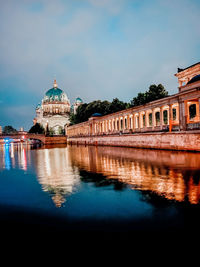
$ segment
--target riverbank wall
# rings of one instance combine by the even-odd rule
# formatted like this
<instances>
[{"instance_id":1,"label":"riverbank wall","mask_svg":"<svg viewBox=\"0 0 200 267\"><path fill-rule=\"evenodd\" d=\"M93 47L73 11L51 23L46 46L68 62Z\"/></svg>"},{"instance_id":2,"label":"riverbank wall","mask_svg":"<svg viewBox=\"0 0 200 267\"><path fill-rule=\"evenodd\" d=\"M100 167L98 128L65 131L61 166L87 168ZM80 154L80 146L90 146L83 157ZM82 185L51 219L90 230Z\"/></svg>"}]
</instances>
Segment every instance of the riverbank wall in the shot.
<instances>
[{"instance_id":1,"label":"riverbank wall","mask_svg":"<svg viewBox=\"0 0 200 267\"><path fill-rule=\"evenodd\" d=\"M86 145L107 146L126 147L145 148L152 149L171 150L194 151L200 152L200 131L198 130L196 131L192 131L188 132L188 131L182 132L184 131L176 132L162 132L142 133L115 135L88 136L81 137L67 137L67 144Z\"/></svg>"},{"instance_id":2,"label":"riverbank wall","mask_svg":"<svg viewBox=\"0 0 200 267\"><path fill-rule=\"evenodd\" d=\"M61 144L67 144L67 137L65 136L60 136L56 137L58 136L49 137L45 136L43 143L46 145L50 145Z\"/></svg>"}]
</instances>

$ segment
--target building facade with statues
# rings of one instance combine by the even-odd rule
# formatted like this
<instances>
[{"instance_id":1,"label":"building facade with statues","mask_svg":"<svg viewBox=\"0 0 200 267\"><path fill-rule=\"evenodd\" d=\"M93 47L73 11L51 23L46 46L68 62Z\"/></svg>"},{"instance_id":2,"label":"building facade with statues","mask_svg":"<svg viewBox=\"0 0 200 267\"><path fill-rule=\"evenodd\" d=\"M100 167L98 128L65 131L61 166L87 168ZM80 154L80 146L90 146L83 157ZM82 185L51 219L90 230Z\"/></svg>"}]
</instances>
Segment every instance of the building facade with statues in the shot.
<instances>
[{"instance_id":1,"label":"building facade with statues","mask_svg":"<svg viewBox=\"0 0 200 267\"><path fill-rule=\"evenodd\" d=\"M70 120L69 122L70 112L74 112L75 114L77 107L83 103L83 102L81 98L76 98L75 102L71 107L70 102L70 101L67 95L62 89L58 88L58 86L56 80L54 80L53 88L49 89L45 94L41 102L37 105L36 110L36 116L33 121L34 124L39 123L45 130L45 132L49 132L56 135L63 134L64 132L65 127L69 126Z\"/></svg>"}]
</instances>

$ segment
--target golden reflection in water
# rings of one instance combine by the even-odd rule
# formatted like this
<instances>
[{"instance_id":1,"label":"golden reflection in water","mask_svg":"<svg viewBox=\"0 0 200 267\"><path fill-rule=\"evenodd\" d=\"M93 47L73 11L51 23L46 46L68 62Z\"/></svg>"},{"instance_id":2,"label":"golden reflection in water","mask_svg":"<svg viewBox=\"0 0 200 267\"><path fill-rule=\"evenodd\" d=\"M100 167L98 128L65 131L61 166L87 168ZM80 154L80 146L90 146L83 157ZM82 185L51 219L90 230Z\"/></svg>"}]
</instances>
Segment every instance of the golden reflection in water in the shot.
<instances>
[{"instance_id":1,"label":"golden reflection in water","mask_svg":"<svg viewBox=\"0 0 200 267\"><path fill-rule=\"evenodd\" d=\"M108 178L115 178L122 182L129 184L133 189L153 192L170 200L183 201L187 199L190 203L195 204L199 203L200 197L200 153L175 152L126 148L108 147L76 146L68 147L70 157L73 165L77 166L90 172L100 173Z\"/></svg>"},{"instance_id":2,"label":"golden reflection in water","mask_svg":"<svg viewBox=\"0 0 200 267\"><path fill-rule=\"evenodd\" d=\"M57 207L61 207L66 201L66 196L72 194L80 182L79 172L77 168L72 168L71 162L69 157L68 148L51 148L49 149L42 149L36 150L36 169L38 177L39 183L41 184L44 191L48 192L52 195L52 199Z\"/></svg>"}]
</instances>

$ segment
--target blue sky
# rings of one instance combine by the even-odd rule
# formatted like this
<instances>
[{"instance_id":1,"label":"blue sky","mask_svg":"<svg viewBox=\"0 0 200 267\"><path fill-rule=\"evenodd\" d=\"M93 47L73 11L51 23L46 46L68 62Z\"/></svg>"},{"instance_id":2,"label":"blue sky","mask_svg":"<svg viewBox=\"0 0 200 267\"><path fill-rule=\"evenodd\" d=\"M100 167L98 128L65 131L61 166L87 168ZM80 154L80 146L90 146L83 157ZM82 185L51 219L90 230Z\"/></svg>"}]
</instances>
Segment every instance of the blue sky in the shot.
<instances>
[{"instance_id":1,"label":"blue sky","mask_svg":"<svg viewBox=\"0 0 200 267\"><path fill-rule=\"evenodd\" d=\"M124 101L130 101L138 92L147 90L150 84L163 84L170 94L176 93L178 84L175 75L178 66L183 68L200 61L200 0L195 0L38 0L1 0L0 19L0 32L1 36L0 47L0 125L12 125L17 128L23 126L27 130L31 127L35 112L35 107L41 100L46 90L52 87L54 77L56 77L58 86L66 92L72 104L78 95L86 102L94 100L111 100L116 97Z\"/></svg>"}]
</instances>

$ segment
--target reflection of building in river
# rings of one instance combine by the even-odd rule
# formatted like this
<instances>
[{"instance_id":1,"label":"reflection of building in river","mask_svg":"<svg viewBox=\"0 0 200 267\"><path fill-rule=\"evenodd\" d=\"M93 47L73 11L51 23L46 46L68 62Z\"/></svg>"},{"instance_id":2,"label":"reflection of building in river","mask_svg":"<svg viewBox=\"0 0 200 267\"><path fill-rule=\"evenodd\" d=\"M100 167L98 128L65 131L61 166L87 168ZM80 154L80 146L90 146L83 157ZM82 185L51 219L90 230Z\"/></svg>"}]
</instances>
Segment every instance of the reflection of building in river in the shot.
<instances>
[{"instance_id":1,"label":"reflection of building in river","mask_svg":"<svg viewBox=\"0 0 200 267\"><path fill-rule=\"evenodd\" d=\"M9 170L11 167L13 168L18 165L20 169L27 170L27 166L28 162L27 157L27 155L30 161L30 156L29 154L30 150L30 146L25 145L22 143L17 144L11 143L7 144L4 144L0 146L0 151L3 153L0 153L0 169L5 169Z\"/></svg>"},{"instance_id":2,"label":"reflection of building in river","mask_svg":"<svg viewBox=\"0 0 200 267\"><path fill-rule=\"evenodd\" d=\"M60 207L65 201L67 195L72 194L76 187L79 183L79 174L77 168L73 169L70 161L67 148L61 148L63 149L56 148L51 149L44 149L36 150L36 168L39 181L42 186L43 190L49 192L52 196L52 198L57 207Z\"/></svg>"},{"instance_id":3,"label":"reflection of building in river","mask_svg":"<svg viewBox=\"0 0 200 267\"><path fill-rule=\"evenodd\" d=\"M187 197L190 203L197 204L200 199L200 172L199 168L200 164L200 154L196 154L179 152L145 150L137 150L129 148L97 147L74 146L68 148L72 159L72 164L90 172L95 172L103 174L108 178L115 178L122 182L129 184L134 189L145 191L150 191L171 200L184 201Z\"/></svg>"}]
</instances>

